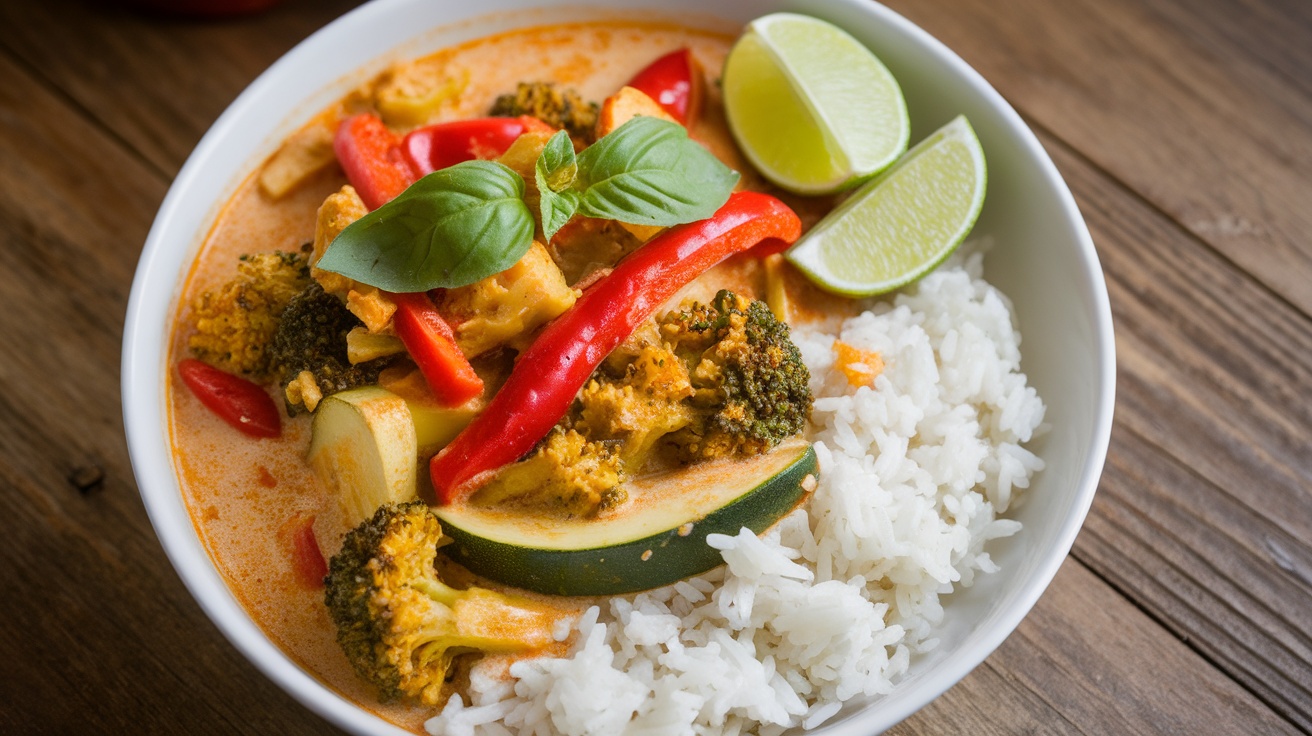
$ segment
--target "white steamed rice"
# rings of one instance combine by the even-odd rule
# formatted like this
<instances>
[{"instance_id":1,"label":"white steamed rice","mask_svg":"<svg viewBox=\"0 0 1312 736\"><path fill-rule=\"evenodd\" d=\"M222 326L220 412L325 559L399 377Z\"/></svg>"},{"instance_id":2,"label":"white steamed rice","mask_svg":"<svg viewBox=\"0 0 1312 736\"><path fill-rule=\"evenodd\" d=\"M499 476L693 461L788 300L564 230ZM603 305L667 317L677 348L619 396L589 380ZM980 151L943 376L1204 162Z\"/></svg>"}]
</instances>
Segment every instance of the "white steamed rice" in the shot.
<instances>
[{"instance_id":1,"label":"white steamed rice","mask_svg":"<svg viewBox=\"0 0 1312 736\"><path fill-rule=\"evenodd\" d=\"M849 698L887 694L920 653L932 649L944 611L940 597L996 569L985 543L1017 533L1021 524L1001 517L1043 462L1022 446L1040 428L1045 407L1020 370L1019 338L1007 299L982 279L980 254L955 259L894 298L825 332L798 329L793 334L811 371L820 481L811 501L759 539L748 531L709 538L728 564L700 577L637 595L612 598L590 608L560 640L578 631L569 657L520 661L511 666L509 679L491 658L473 669L468 704L457 695L425 726L431 734L446 736L617 736L777 734L789 728L812 729L835 715ZM834 363L834 339L881 353L887 367L871 388L852 389Z\"/></svg>"}]
</instances>

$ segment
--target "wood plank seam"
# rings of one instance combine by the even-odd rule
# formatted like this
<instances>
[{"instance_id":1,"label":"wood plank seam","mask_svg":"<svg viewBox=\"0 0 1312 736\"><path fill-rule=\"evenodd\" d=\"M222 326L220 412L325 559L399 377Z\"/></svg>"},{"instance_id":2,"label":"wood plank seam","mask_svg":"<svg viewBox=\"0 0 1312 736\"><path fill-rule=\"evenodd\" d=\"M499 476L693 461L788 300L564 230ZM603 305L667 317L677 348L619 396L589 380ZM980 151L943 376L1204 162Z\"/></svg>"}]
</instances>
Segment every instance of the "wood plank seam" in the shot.
<instances>
[{"instance_id":1,"label":"wood plank seam","mask_svg":"<svg viewBox=\"0 0 1312 736\"><path fill-rule=\"evenodd\" d=\"M1302 667L1293 672L1312 672L1312 635L1309 635L1307 622L1293 621L1258 595L1243 599L1257 609L1264 612L1266 621L1278 623L1278 632L1293 642L1267 633L1266 640L1275 648L1287 654L1290 660ZM1119 509L1124 513L1132 514L1144 523L1154 529L1170 543L1166 547L1180 550L1192 560L1214 574L1216 580L1233 581L1232 573L1219 568L1203 555L1197 554L1193 543L1177 536L1169 527L1157 522L1147 511L1127 501L1122 492L1102 491L1104 495L1116 500ZM1260 546L1265 550L1270 550L1269 537L1263 537L1261 542L1254 538L1249 542L1219 529L1215 531L1232 540L1237 552L1245 552L1258 558L1258 564L1264 563L1278 570L1277 577L1283 577L1293 584L1303 583L1306 588L1312 588L1302 576L1290 571L1296 566L1288 558L1285 565L1273 558L1263 559L1256 547ZM1215 588L1199 579L1197 571L1189 572L1168 555L1155 556L1182 580L1198 581L1198 585L1204 594L1209 594L1226 609L1233 611L1233 620L1248 624L1257 623L1252 611L1241 611L1233 604L1231 599L1215 592ZM1288 670L1279 668L1273 664L1274 675L1291 686L1287 688L1302 696L1296 701L1290 701L1290 710L1299 714L1298 723L1304 728L1312 728L1312 693L1307 682L1296 680ZM1172 455L1157 443L1130 428L1121 428L1134 435L1135 442L1142 446L1151 446L1157 453L1173 460L1179 471L1192 476L1198 484L1206 485L1222 496L1233 498L1221 485L1214 483L1190 464ZM1270 665L1271 651L1259 652L1243 635L1249 628L1237 628L1229 638L1253 655L1253 661ZM1205 626L1212 623L1212 618L1197 605L1190 605L1190 597L1174 596L1183 603L1182 609L1194 611ZM1161 583L1160 572L1147 571L1134 556L1126 554L1126 562L1143 571L1143 579ZM1255 672L1239 660L1233 660L1237 669L1243 669L1251 674L1256 684L1266 684L1273 675ZM1161 613L1169 627L1180 636L1187 636L1188 624L1174 627L1168 614ZM1094 538L1100 539L1097 529L1086 525L1084 532ZM1110 541L1102 540L1104 545L1115 550L1123 551L1123 547ZM1285 699L1291 698L1273 687L1273 697ZM1077 546L1073 553L1081 559L1085 559L1085 553ZM1090 555L1089 568L1102 569ZM1174 593L1174 589L1162 585L1162 590ZM1236 499L1236 505L1240 508L1249 508ZM1127 584L1117 585L1118 589L1133 587ZM1297 538L1287 537L1291 543L1299 543ZM1204 522L1196 514L1188 514ZM1214 625L1228 632L1219 623ZM1150 545L1148 551L1156 551ZM1235 581L1235 585L1240 585L1240 581ZM1255 513L1258 518L1266 519ZM1225 653L1219 651L1219 657ZM1201 638L1205 643L1208 638Z\"/></svg>"},{"instance_id":2,"label":"wood plank seam","mask_svg":"<svg viewBox=\"0 0 1312 736\"><path fill-rule=\"evenodd\" d=\"M1292 620L1285 614L1275 609L1263 598L1253 598L1252 603L1263 611L1294 639L1301 652L1285 641L1274 640L1275 644L1306 665L1312 657L1312 636L1305 621ZM1233 542L1232 547L1241 552L1246 552L1279 571L1276 577L1303 584L1304 588L1312 589L1307 576L1293 572L1296 568L1287 550L1281 550L1285 556L1284 562L1270 555L1271 537L1267 535L1251 544L1246 540L1229 533L1225 536ZM1189 551L1196 549L1196 545L1172 532L1170 527L1160 523L1147 511L1134 504L1126 502L1124 494L1109 489L1104 491L1104 496L1117 501L1118 507L1135 516L1172 542L1171 548ZM1171 455L1165 448L1144 434L1129 427L1122 427L1123 431L1134 436L1136 445L1149 448L1173 462L1179 472L1192 476L1198 483L1209 487L1219 494L1232 498L1223 488L1187 462ZM1233 576L1204 556L1195 554L1193 558L1213 573L1218 580L1230 580ZM1162 556L1162 560L1186 579L1196 579L1196 575L1184 570L1170 558ZM1264 519L1239 501L1235 501L1236 506ZM1252 616L1236 610L1237 619L1252 620ZM1235 611L1226 598L1217 596L1227 607ZM1285 533L1291 542L1297 544L1297 539ZM1302 689L1307 690L1307 684L1294 683ZM1192 511L1188 504L1175 504ZM1258 547L1269 554L1263 558ZM1201 520L1201 514L1191 514ZM1092 528L1085 528L1091 533L1096 533Z\"/></svg>"},{"instance_id":3,"label":"wood plank seam","mask_svg":"<svg viewBox=\"0 0 1312 736\"><path fill-rule=\"evenodd\" d=\"M1122 579L1083 559L1082 555L1072 552L1073 556L1093 574L1122 596L1133 606L1205 662L1271 710L1274 714L1295 728L1305 733L1312 733L1312 720L1301 717L1300 704L1287 700L1274 691L1270 691L1255 687L1252 683L1261 681L1262 675L1253 671L1242 662L1219 657L1220 650L1214 652L1197 644L1203 637L1192 636L1182 629L1172 625L1172 621L1168 616L1143 602L1127 592L1132 586L1125 585ZM1145 577L1150 577L1147 571L1132 561L1127 562L1142 571ZM1174 598L1184 604L1188 603L1187 598L1172 594ZM1237 641L1240 646L1257 655L1245 642ZM1285 673L1275 670L1281 678L1290 680ZM1249 676L1238 678L1237 672ZM1095 532L1087 532L1092 536L1097 536ZM1297 682L1291 682L1297 688Z\"/></svg>"},{"instance_id":4,"label":"wood plank seam","mask_svg":"<svg viewBox=\"0 0 1312 736\"><path fill-rule=\"evenodd\" d=\"M988 659L979 665L987 668L1015 686L1020 687L1035 697L1040 702L1045 703L1063 723L1080 733L1090 733L1072 720L1061 708L1059 703L1052 702L1051 698L1025 681L1004 669L999 668ZM1089 565L1075 561L1087 569Z\"/></svg>"}]
</instances>

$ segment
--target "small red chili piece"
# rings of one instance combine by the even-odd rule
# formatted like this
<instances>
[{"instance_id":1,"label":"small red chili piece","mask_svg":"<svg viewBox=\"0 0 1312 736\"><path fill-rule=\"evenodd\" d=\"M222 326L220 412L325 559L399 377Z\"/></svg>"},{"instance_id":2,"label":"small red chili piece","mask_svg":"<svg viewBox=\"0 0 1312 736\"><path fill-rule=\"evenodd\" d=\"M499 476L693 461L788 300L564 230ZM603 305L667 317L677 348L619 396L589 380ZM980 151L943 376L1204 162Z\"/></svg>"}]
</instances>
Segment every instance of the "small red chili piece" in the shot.
<instances>
[{"instance_id":1,"label":"small red chili piece","mask_svg":"<svg viewBox=\"0 0 1312 736\"><path fill-rule=\"evenodd\" d=\"M695 123L700 111L703 81L700 67L688 48L681 48L657 59L633 77L627 85L645 93L655 101L668 113L686 127L690 127Z\"/></svg>"},{"instance_id":2,"label":"small red chili piece","mask_svg":"<svg viewBox=\"0 0 1312 736\"><path fill-rule=\"evenodd\" d=\"M257 437L278 437L281 431L281 419L274 401L262 387L246 379L227 373L196 359L189 358L181 361L178 366L178 371L183 381L201 403L231 425L246 434Z\"/></svg>"},{"instance_id":3,"label":"small red chili piece","mask_svg":"<svg viewBox=\"0 0 1312 736\"><path fill-rule=\"evenodd\" d=\"M328 566L318 544L313 526L316 518L314 514L298 513L284 527L292 558L293 571L299 582L308 588L315 589L323 587L325 578L328 573Z\"/></svg>"}]
</instances>

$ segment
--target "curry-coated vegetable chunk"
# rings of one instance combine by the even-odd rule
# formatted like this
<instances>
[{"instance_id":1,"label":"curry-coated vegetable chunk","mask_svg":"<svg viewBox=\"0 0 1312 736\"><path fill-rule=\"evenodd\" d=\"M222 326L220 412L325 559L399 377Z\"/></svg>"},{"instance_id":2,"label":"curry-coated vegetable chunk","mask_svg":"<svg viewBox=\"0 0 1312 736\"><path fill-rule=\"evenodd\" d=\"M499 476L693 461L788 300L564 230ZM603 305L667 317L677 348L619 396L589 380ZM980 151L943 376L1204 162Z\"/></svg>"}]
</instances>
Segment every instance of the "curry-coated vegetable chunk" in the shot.
<instances>
[{"instance_id":1,"label":"curry-coated vegetable chunk","mask_svg":"<svg viewBox=\"0 0 1312 736\"><path fill-rule=\"evenodd\" d=\"M438 309L454 328L457 343L466 356L473 357L503 344L522 348L522 343L535 329L558 316L574 304L578 294L567 285L561 272L552 261L544 246L535 241L522 259L511 268L467 286L446 290Z\"/></svg>"},{"instance_id":2,"label":"curry-coated vegetable chunk","mask_svg":"<svg viewBox=\"0 0 1312 736\"><path fill-rule=\"evenodd\" d=\"M524 182L524 201L531 211L538 212L540 205L540 197L535 178L536 164L552 135L550 131L530 130L519 136L497 160L519 175Z\"/></svg>"},{"instance_id":3,"label":"curry-coated vegetable chunk","mask_svg":"<svg viewBox=\"0 0 1312 736\"><path fill-rule=\"evenodd\" d=\"M684 464L698 460L765 453L783 440L800 432L808 419L812 401L807 370L785 324L777 320L766 305L723 290L709 303L696 302L657 318L655 335L649 336L624 360L608 360L579 394L573 415L576 427L593 439L620 440L627 470L638 472L655 460Z\"/></svg>"},{"instance_id":4,"label":"curry-coated vegetable chunk","mask_svg":"<svg viewBox=\"0 0 1312 736\"><path fill-rule=\"evenodd\" d=\"M269 347L277 330L280 316L286 307L309 284L309 271L304 253L276 252L242 255L237 266L237 276L216 290L203 293L193 306L196 332L188 339L188 346L197 358L227 371L243 373L262 381L271 375Z\"/></svg>"},{"instance_id":5,"label":"curry-coated vegetable chunk","mask_svg":"<svg viewBox=\"0 0 1312 736\"><path fill-rule=\"evenodd\" d=\"M764 453L802 430L810 413L809 375L784 323L778 321L765 304L722 291L709 303L695 303L657 318L653 331L640 330L631 346L623 347L608 358L579 393L569 421L592 441L618 441L626 471L635 474L659 465L680 465L699 460Z\"/></svg>"},{"instance_id":6,"label":"curry-coated vegetable chunk","mask_svg":"<svg viewBox=\"0 0 1312 736\"><path fill-rule=\"evenodd\" d=\"M407 127L422 125L435 117L445 107L457 101L469 82L468 72L450 71L442 59L426 59L418 61L396 64L379 79L373 90L373 102L383 120L390 126Z\"/></svg>"},{"instance_id":7,"label":"curry-coated vegetable chunk","mask_svg":"<svg viewBox=\"0 0 1312 736\"><path fill-rule=\"evenodd\" d=\"M597 118L596 137L600 138L614 131L633 118L640 116L653 117L676 123L680 122L663 110L659 104L644 92L631 87L625 86L604 101Z\"/></svg>"},{"instance_id":8,"label":"curry-coated vegetable chunk","mask_svg":"<svg viewBox=\"0 0 1312 736\"><path fill-rule=\"evenodd\" d=\"M335 238L345 229L368 213L368 208L353 187L345 185L338 191L328 196L317 211L310 274L327 292L343 300L348 310L358 318L369 333L377 334L386 330L396 310L396 304L388 295L375 287L360 283L340 274L314 267Z\"/></svg>"},{"instance_id":9,"label":"curry-coated vegetable chunk","mask_svg":"<svg viewBox=\"0 0 1312 736\"><path fill-rule=\"evenodd\" d=\"M338 191L328 196L320 206L316 214L315 234L310 262L312 267L311 274L315 280L319 282L325 291L345 297L346 292L356 283L349 278L333 272L324 271L313 267L324 254L331 243L348 226L368 213L368 209L354 188L346 184Z\"/></svg>"},{"instance_id":10,"label":"curry-coated vegetable chunk","mask_svg":"<svg viewBox=\"0 0 1312 736\"><path fill-rule=\"evenodd\" d=\"M574 217L554 235L549 244L549 251L569 284L581 283L594 273L602 273L641 245L643 241L637 237L622 223L610 220L582 217Z\"/></svg>"},{"instance_id":11,"label":"curry-coated vegetable chunk","mask_svg":"<svg viewBox=\"0 0 1312 736\"><path fill-rule=\"evenodd\" d=\"M624 493L621 487L622 467L619 456L611 443L591 441L576 431L557 427L535 450L522 460L505 467L472 498L474 503L489 505L509 504L523 508L533 508L564 516L590 516L601 510L615 506L624 500Z\"/></svg>"},{"instance_id":12,"label":"curry-coated vegetable chunk","mask_svg":"<svg viewBox=\"0 0 1312 736\"><path fill-rule=\"evenodd\" d=\"M348 310L359 318L367 332L378 334L386 329L396 309L395 303L381 290L334 272L319 269L315 266L336 237L345 229L368 213L368 208L352 186L346 184L338 191L328 196L320 206L316 215L315 235L310 260L310 274L326 292L344 300Z\"/></svg>"},{"instance_id":13,"label":"curry-coated vegetable chunk","mask_svg":"<svg viewBox=\"0 0 1312 736\"><path fill-rule=\"evenodd\" d=\"M631 472L641 472L661 437L692 424L696 415L694 409L686 401L694 395L687 367L666 345L650 344L643 346L617 379L608 379L604 373L589 382L579 394L579 426L584 427L591 437L619 440L625 465Z\"/></svg>"},{"instance_id":14,"label":"curry-coated vegetable chunk","mask_svg":"<svg viewBox=\"0 0 1312 736\"><path fill-rule=\"evenodd\" d=\"M549 605L480 588L454 589L441 581L435 568L436 550L442 538L441 524L425 502L386 505L346 535L341 549L330 561L324 597L343 652L360 676L377 687L383 700L411 698L430 706L437 705L454 656L468 651L507 652L537 649L551 645L554 621L568 613Z\"/></svg>"}]
</instances>

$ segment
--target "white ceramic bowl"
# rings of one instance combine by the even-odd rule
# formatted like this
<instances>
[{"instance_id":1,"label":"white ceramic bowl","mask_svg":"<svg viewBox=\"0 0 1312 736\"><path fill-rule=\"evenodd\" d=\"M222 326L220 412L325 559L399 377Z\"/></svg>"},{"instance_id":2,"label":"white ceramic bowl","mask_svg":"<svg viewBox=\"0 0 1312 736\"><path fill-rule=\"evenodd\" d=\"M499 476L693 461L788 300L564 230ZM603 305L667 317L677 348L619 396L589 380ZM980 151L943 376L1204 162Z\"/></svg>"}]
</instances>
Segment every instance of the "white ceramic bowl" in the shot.
<instances>
[{"instance_id":1,"label":"white ceramic bowl","mask_svg":"<svg viewBox=\"0 0 1312 736\"><path fill-rule=\"evenodd\" d=\"M950 597L939 648L913 662L912 674L881 700L854 704L814 733L829 736L865 736L896 724L960 680L1010 634L1047 586L1070 549L1095 493L1110 434L1115 374L1110 309L1096 252L1071 194L1037 140L1016 113L972 68L918 27L870 0L661 0L613 1L589 8L552 0L484 0L478 4L448 0L379 0L349 13L300 44L261 76L223 113L189 158L166 197L146 243L131 292L123 352L123 395L128 441L141 495L165 550L191 592L223 632L264 673L308 707L349 732L402 733L321 685L270 642L231 595L196 535L175 479L168 439L164 391L169 325L184 276L221 204L282 139L313 114L396 59L420 55L454 43L516 27L642 11L689 25L734 31L752 18L781 9L808 13L841 25L876 52L903 85L916 141L960 113L967 114L986 151L990 169L988 198L974 234L994 236L997 246L986 259L987 277L1013 299L1023 334L1024 369L1048 406L1047 420L1054 429L1033 448L1046 462L1016 516L1025 529L990 552L1007 573L979 578L976 586Z\"/></svg>"}]
</instances>

